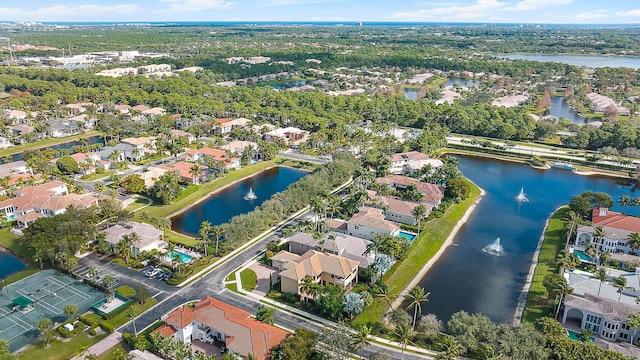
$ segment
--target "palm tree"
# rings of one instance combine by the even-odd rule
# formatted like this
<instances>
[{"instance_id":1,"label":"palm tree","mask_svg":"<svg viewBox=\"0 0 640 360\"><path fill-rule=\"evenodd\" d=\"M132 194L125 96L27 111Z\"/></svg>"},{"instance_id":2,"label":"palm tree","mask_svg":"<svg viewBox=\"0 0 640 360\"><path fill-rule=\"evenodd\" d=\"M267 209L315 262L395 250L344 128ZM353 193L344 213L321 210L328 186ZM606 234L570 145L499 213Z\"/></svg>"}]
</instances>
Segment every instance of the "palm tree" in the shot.
<instances>
[{"instance_id":1,"label":"palm tree","mask_svg":"<svg viewBox=\"0 0 640 360\"><path fill-rule=\"evenodd\" d=\"M640 328L640 313L629 313L626 322L632 328L630 331L631 340L631 344L633 344L634 335L637 329Z\"/></svg>"},{"instance_id":2,"label":"palm tree","mask_svg":"<svg viewBox=\"0 0 640 360\"><path fill-rule=\"evenodd\" d=\"M567 237L566 241L565 248L566 249L573 234L581 220L580 216L575 212L573 211L569 211L566 216L564 220L565 220L565 225L568 231L567 233Z\"/></svg>"},{"instance_id":3,"label":"palm tree","mask_svg":"<svg viewBox=\"0 0 640 360\"><path fill-rule=\"evenodd\" d=\"M557 319L561 305L565 296L573 292L573 288L569 287L567 282L564 278L560 278L563 279L554 283L550 296L551 295L559 298L558 305L555 314L555 319Z\"/></svg>"},{"instance_id":4,"label":"palm tree","mask_svg":"<svg viewBox=\"0 0 640 360\"><path fill-rule=\"evenodd\" d=\"M105 190L105 185L101 183L96 183L94 188L100 200L101 198L102 200L102 194Z\"/></svg>"},{"instance_id":5,"label":"palm tree","mask_svg":"<svg viewBox=\"0 0 640 360\"><path fill-rule=\"evenodd\" d=\"M207 250L208 248L208 244L210 240L212 227L211 223L208 221L203 221L200 226L198 234L199 234L201 246L204 248L205 257L208 256Z\"/></svg>"},{"instance_id":6,"label":"palm tree","mask_svg":"<svg viewBox=\"0 0 640 360\"><path fill-rule=\"evenodd\" d=\"M198 164L195 164L190 168L189 173L194 179L194 183L198 184L199 183L198 176L199 176L202 169Z\"/></svg>"},{"instance_id":7,"label":"palm tree","mask_svg":"<svg viewBox=\"0 0 640 360\"><path fill-rule=\"evenodd\" d=\"M133 246L134 242L138 240L138 235L134 233L130 233L132 234L127 234L122 236L116 247L117 252L120 256L124 258L126 264L128 265L129 258L133 253L131 247Z\"/></svg>"},{"instance_id":8,"label":"palm tree","mask_svg":"<svg viewBox=\"0 0 640 360\"><path fill-rule=\"evenodd\" d=\"M127 317L132 320L132 324L134 329L134 335L137 336L137 332L135 319L139 314L140 316L140 311L138 307L134 305L135 306L131 306L127 312Z\"/></svg>"},{"instance_id":9,"label":"palm tree","mask_svg":"<svg viewBox=\"0 0 640 360\"><path fill-rule=\"evenodd\" d=\"M636 253L635 252L636 249L640 248L640 233L636 232L632 232L634 233L629 234L627 244L630 248L632 253Z\"/></svg>"},{"instance_id":10,"label":"palm tree","mask_svg":"<svg viewBox=\"0 0 640 360\"><path fill-rule=\"evenodd\" d=\"M313 278L307 277L305 277L300 285L300 292L302 292L307 300L310 298L314 300L315 300L321 290L321 285L318 284L314 282Z\"/></svg>"},{"instance_id":11,"label":"palm tree","mask_svg":"<svg viewBox=\"0 0 640 360\"><path fill-rule=\"evenodd\" d=\"M150 220L150 215L144 210L139 213L139 217L140 221L145 222L149 222Z\"/></svg>"},{"instance_id":12,"label":"palm tree","mask_svg":"<svg viewBox=\"0 0 640 360\"><path fill-rule=\"evenodd\" d=\"M111 293L111 289L110 285L114 283L115 281L114 277L110 274L106 274L108 275L105 275L102 281L103 281L106 287L109 294Z\"/></svg>"},{"instance_id":13,"label":"palm tree","mask_svg":"<svg viewBox=\"0 0 640 360\"><path fill-rule=\"evenodd\" d=\"M600 251L598 256L599 256L600 265L605 264L610 260L611 254L609 251Z\"/></svg>"},{"instance_id":14,"label":"palm tree","mask_svg":"<svg viewBox=\"0 0 640 360\"><path fill-rule=\"evenodd\" d=\"M351 335L351 340L350 345L352 346L354 353L364 346L371 346L371 343L369 339L369 335L371 334L371 328L366 325L361 325L356 332Z\"/></svg>"},{"instance_id":15,"label":"palm tree","mask_svg":"<svg viewBox=\"0 0 640 360\"><path fill-rule=\"evenodd\" d=\"M623 290L627 287L627 279L623 276L622 275L613 279L613 286L619 289L619 293L620 292L618 301L620 301Z\"/></svg>"},{"instance_id":16,"label":"palm tree","mask_svg":"<svg viewBox=\"0 0 640 360\"><path fill-rule=\"evenodd\" d=\"M373 291L373 295L377 302L383 302L390 307L393 302L395 295L391 294L389 287L385 283L379 282L374 285Z\"/></svg>"},{"instance_id":17,"label":"palm tree","mask_svg":"<svg viewBox=\"0 0 640 360\"><path fill-rule=\"evenodd\" d=\"M419 205L413 209L412 214L415 218L417 220L418 236L420 235L421 229L421 222L426 216L427 211L424 205L421 204Z\"/></svg>"},{"instance_id":18,"label":"palm tree","mask_svg":"<svg viewBox=\"0 0 640 360\"><path fill-rule=\"evenodd\" d=\"M311 208L315 215L315 220L316 226L315 231L318 231L319 222L321 218L323 213L326 211L326 207L323 201L320 197L316 196L310 200L310 204Z\"/></svg>"},{"instance_id":19,"label":"palm tree","mask_svg":"<svg viewBox=\"0 0 640 360\"><path fill-rule=\"evenodd\" d=\"M216 240L215 256L218 256L219 242L220 238L224 235L224 230L219 226L217 225L212 227L210 233Z\"/></svg>"},{"instance_id":20,"label":"palm tree","mask_svg":"<svg viewBox=\"0 0 640 360\"><path fill-rule=\"evenodd\" d=\"M341 208L342 203L342 199L339 196L333 195L327 199L327 209L325 209L331 213L331 218L334 218L336 212L339 212Z\"/></svg>"},{"instance_id":21,"label":"palm tree","mask_svg":"<svg viewBox=\"0 0 640 360\"><path fill-rule=\"evenodd\" d=\"M592 243L588 243L586 247L584 253L588 256L593 259L596 257L598 252L597 249L596 245Z\"/></svg>"},{"instance_id":22,"label":"palm tree","mask_svg":"<svg viewBox=\"0 0 640 360\"><path fill-rule=\"evenodd\" d=\"M380 235L376 235L371 239L369 244L367 245L365 254L366 253L370 253L372 251L374 252L375 256L378 256L378 251L382 248L385 238Z\"/></svg>"},{"instance_id":23,"label":"palm tree","mask_svg":"<svg viewBox=\"0 0 640 360\"><path fill-rule=\"evenodd\" d=\"M445 336L439 343L442 350L436 357L436 359L447 360L454 360L463 354L464 350L463 346L454 338L450 336Z\"/></svg>"},{"instance_id":24,"label":"palm tree","mask_svg":"<svg viewBox=\"0 0 640 360\"><path fill-rule=\"evenodd\" d=\"M397 328L395 333L401 346L401 359L403 359L405 350L407 345L412 343L410 339L412 338L413 332L412 328L408 325L408 324L404 323Z\"/></svg>"},{"instance_id":25,"label":"palm tree","mask_svg":"<svg viewBox=\"0 0 640 360\"><path fill-rule=\"evenodd\" d=\"M405 295L405 300L409 300L409 306L408 304L407 309L414 307L413 323L413 327L415 330L416 321L418 312L421 312L422 303L427 303L428 301L429 292L425 293L424 289L419 286L415 286L409 291L407 295Z\"/></svg>"},{"instance_id":26,"label":"palm tree","mask_svg":"<svg viewBox=\"0 0 640 360\"><path fill-rule=\"evenodd\" d=\"M595 229L594 237L598 240L597 243L601 245L603 244L603 240L606 235L606 232L603 226L597 226Z\"/></svg>"},{"instance_id":27,"label":"palm tree","mask_svg":"<svg viewBox=\"0 0 640 360\"><path fill-rule=\"evenodd\" d=\"M166 237L166 231L170 229L171 229L172 223L171 219L166 217L158 217L160 218L155 218L155 226L156 226L162 230L163 230L163 237Z\"/></svg>"},{"instance_id":28,"label":"palm tree","mask_svg":"<svg viewBox=\"0 0 640 360\"><path fill-rule=\"evenodd\" d=\"M568 268L574 268L580 261L579 257L574 253L569 253L563 250L557 255L556 262L559 266L559 270L560 274L564 273L564 270Z\"/></svg>"},{"instance_id":29,"label":"palm tree","mask_svg":"<svg viewBox=\"0 0 640 360\"><path fill-rule=\"evenodd\" d=\"M623 215L626 211L627 206L632 205L634 201L629 195L624 195L617 200L618 204L622 206L623 208Z\"/></svg>"},{"instance_id":30,"label":"palm tree","mask_svg":"<svg viewBox=\"0 0 640 360\"><path fill-rule=\"evenodd\" d=\"M596 279L600 281L600 282L598 293L598 297L600 294L600 292L602 284L607 281L608 277L608 275L606 269L602 267L600 267L596 273L595 276Z\"/></svg>"}]
</instances>

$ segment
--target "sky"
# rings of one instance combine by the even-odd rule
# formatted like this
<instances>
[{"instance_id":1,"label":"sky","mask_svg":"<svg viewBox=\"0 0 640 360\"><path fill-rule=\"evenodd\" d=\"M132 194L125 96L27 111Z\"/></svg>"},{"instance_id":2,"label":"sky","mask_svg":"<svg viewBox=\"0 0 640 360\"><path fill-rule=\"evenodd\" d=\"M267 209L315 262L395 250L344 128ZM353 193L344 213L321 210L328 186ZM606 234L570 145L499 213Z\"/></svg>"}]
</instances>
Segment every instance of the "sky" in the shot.
<instances>
[{"instance_id":1,"label":"sky","mask_svg":"<svg viewBox=\"0 0 640 360\"><path fill-rule=\"evenodd\" d=\"M91 22L110 21L136 22L159 21L310 21L355 22L363 21L396 22L527 23L550 24L640 24L640 0L40 0L16 1L0 0L0 21L39 21L60 22L87 21Z\"/></svg>"}]
</instances>

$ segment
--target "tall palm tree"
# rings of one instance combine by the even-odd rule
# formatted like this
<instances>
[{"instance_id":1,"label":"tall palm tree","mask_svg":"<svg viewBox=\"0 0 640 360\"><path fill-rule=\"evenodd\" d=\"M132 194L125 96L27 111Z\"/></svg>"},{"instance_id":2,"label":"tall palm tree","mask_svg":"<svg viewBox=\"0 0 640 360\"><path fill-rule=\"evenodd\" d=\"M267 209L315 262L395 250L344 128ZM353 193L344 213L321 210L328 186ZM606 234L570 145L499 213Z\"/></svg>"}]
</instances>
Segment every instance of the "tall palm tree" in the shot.
<instances>
[{"instance_id":1,"label":"tall palm tree","mask_svg":"<svg viewBox=\"0 0 640 360\"><path fill-rule=\"evenodd\" d=\"M603 226L597 226L595 229L594 236L598 241L596 242L602 246L604 237L606 237L606 232Z\"/></svg>"},{"instance_id":2,"label":"tall palm tree","mask_svg":"<svg viewBox=\"0 0 640 360\"><path fill-rule=\"evenodd\" d=\"M318 294L320 290L320 286L316 283L315 283L314 279L309 277L305 277L302 281L300 285L300 292L304 294L306 299L308 300L310 298L315 300L315 299Z\"/></svg>"},{"instance_id":3,"label":"tall palm tree","mask_svg":"<svg viewBox=\"0 0 640 360\"><path fill-rule=\"evenodd\" d=\"M626 322L629 326L631 326L630 334L631 336L630 341L631 339L631 344L633 344L634 335L636 332L639 327L640 329L640 313L629 313Z\"/></svg>"},{"instance_id":4,"label":"tall palm tree","mask_svg":"<svg viewBox=\"0 0 640 360\"><path fill-rule=\"evenodd\" d=\"M600 267L596 273L595 276L596 279L600 281L600 283L598 291L598 297L600 294L600 292L602 284L607 281L608 277L607 271L604 267Z\"/></svg>"},{"instance_id":5,"label":"tall palm tree","mask_svg":"<svg viewBox=\"0 0 640 360\"><path fill-rule=\"evenodd\" d=\"M595 258L596 257L598 252L597 249L596 245L592 243L588 243L585 249L584 253L591 258Z\"/></svg>"},{"instance_id":6,"label":"tall palm tree","mask_svg":"<svg viewBox=\"0 0 640 360\"><path fill-rule=\"evenodd\" d=\"M364 346L371 346L371 342L369 339L371 332L371 328L366 325L362 325L356 329L356 332L351 335L351 339L350 344L352 346L354 353Z\"/></svg>"},{"instance_id":7,"label":"tall palm tree","mask_svg":"<svg viewBox=\"0 0 640 360\"><path fill-rule=\"evenodd\" d=\"M557 319L561 305L565 296L573 292L573 288L569 287L567 282L564 278L560 278L563 280L554 283L552 288L551 295L558 298L558 303L554 318Z\"/></svg>"},{"instance_id":8,"label":"tall palm tree","mask_svg":"<svg viewBox=\"0 0 640 360\"><path fill-rule=\"evenodd\" d=\"M208 256L207 250L211 235L212 226L210 222L208 221L203 221L200 226L198 234L199 234L200 242L202 246L204 249L205 257Z\"/></svg>"},{"instance_id":9,"label":"tall palm tree","mask_svg":"<svg viewBox=\"0 0 640 360\"><path fill-rule=\"evenodd\" d=\"M380 235L376 235L371 239L369 244L367 245L365 254L366 253L370 253L372 251L374 252L375 256L377 256L379 251L382 247L384 242L384 238Z\"/></svg>"},{"instance_id":10,"label":"tall palm tree","mask_svg":"<svg viewBox=\"0 0 640 360\"><path fill-rule=\"evenodd\" d=\"M442 350L436 357L436 359L441 360L455 360L459 358L463 354L464 350L463 346L454 338L450 336L445 336L439 343L440 347Z\"/></svg>"},{"instance_id":11,"label":"tall palm tree","mask_svg":"<svg viewBox=\"0 0 640 360\"><path fill-rule=\"evenodd\" d=\"M310 204L311 208L315 215L315 219L316 227L315 231L318 231L318 228L320 220L323 214L326 210L326 207L323 200L320 197L316 196L310 200Z\"/></svg>"},{"instance_id":12,"label":"tall palm tree","mask_svg":"<svg viewBox=\"0 0 640 360\"><path fill-rule=\"evenodd\" d=\"M627 244L630 248L632 253L636 253L635 252L639 247L640 249L640 233L636 232L632 232L634 233L629 234Z\"/></svg>"},{"instance_id":13,"label":"tall palm tree","mask_svg":"<svg viewBox=\"0 0 640 360\"><path fill-rule=\"evenodd\" d=\"M202 170L201 166L197 165L199 164L195 164L190 168L189 173L194 179L194 183L198 184L199 182L198 178Z\"/></svg>"},{"instance_id":14,"label":"tall palm tree","mask_svg":"<svg viewBox=\"0 0 640 360\"><path fill-rule=\"evenodd\" d=\"M618 199L617 202L617 203L623 207L623 214L627 212L626 211L627 206L632 205L634 201L629 195L624 195Z\"/></svg>"},{"instance_id":15,"label":"tall palm tree","mask_svg":"<svg viewBox=\"0 0 640 360\"><path fill-rule=\"evenodd\" d=\"M331 213L331 218L334 218L335 214L336 213L340 211L342 203L342 199L338 196L337 195L333 195L328 197L327 202L327 206L326 210Z\"/></svg>"},{"instance_id":16,"label":"tall palm tree","mask_svg":"<svg viewBox=\"0 0 640 360\"><path fill-rule=\"evenodd\" d=\"M127 312L127 317L132 320L132 324L134 329L134 335L137 336L137 331L135 319L139 314L140 316L140 311L138 307L134 305L129 308Z\"/></svg>"},{"instance_id":17,"label":"tall palm tree","mask_svg":"<svg viewBox=\"0 0 640 360\"><path fill-rule=\"evenodd\" d=\"M401 359L403 359L405 350L407 346L412 343L411 338L413 335L413 331L411 327L407 324L403 323L396 329L395 333L401 346Z\"/></svg>"},{"instance_id":18,"label":"tall palm tree","mask_svg":"<svg viewBox=\"0 0 640 360\"><path fill-rule=\"evenodd\" d=\"M421 229L421 222L426 216L427 211L424 205L420 204L420 205L416 207L412 210L412 214L416 220L417 222L418 236L420 235Z\"/></svg>"},{"instance_id":19,"label":"tall palm tree","mask_svg":"<svg viewBox=\"0 0 640 360\"><path fill-rule=\"evenodd\" d=\"M166 231L170 229L171 229L172 223L171 219L166 217L158 217L160 218L155 218L154 222L155 224L154 225L162 230L163 230L163 237L166 237Z\"/></svg>"},{"instance_id":20,"label":"tall palm tree","mask_svg":"<svg viewBox=\"0 0 640 360\"><path fill-rule=\"evenodd\" d=\"M611 253L608 251L600 251L598 254L599 260L601 265L604 264L605 264L609 261L611 257Z\"/></svg>"},{"instance_id":21,"label":"tall palm tree","mask_svg":"<svg viewBox=\"0 0 640 360\"><path fill-rule=\"evenodd\" d=\"M620 301L623 291L627 286L627 280L624 276L620 276L616 278L614 278L613 282L613 286L619 289L619 297L618 301Z\"/></svg>"},{"instance_id":22,"label":"tall palm tree","mask_svg":"<svg viewBox=\"0 0 640 360\"><path fill-rule=\"evenodd\" d=\"M388 286L385 283L379 282L374 285L373 291L374 299L378 302L382 302L391 307L391 305L396 296L392 294Z\"/></svg>"},{"instance_id":23,"label":"tall palm tree","mask_svg":"<svg viewBox=\"0 0 640 360\"><path fill-rule=\"evenodd\" d=\"M407 309L414 307L413 323L411 324L415 330L417 315L418 312L421 312L422 303L427 303L428 301L429 292L425 293L424 289L419 286L415 286L409 291L407 295L405 295L405 300L408 300L409 302Z\"/></svg>"},{"instance_id":24,"label":"tall palm tree","mask_svg":"<svg viewBox=\"0 0 640 360\"><path fill-rule=\"evenodd\" d=\"M106 188L104 184L98 182L97 184L96 182L94 189L95 187L95 192L96 192L100 200L102 199L102 195Z\"/></svg>"},{"instance_id":25,"label":"tall palm tree","mask_svg":"<svg viewBox=\"0 0 640 360\"><path fill-rule=\"evenodd\" d=\"M216 225L211 228L210 232L211 236L215 238L216 240L215 256L218 256L219 245L219 241L222 236L224 235L224 231L220 226Z\"/></svg>"},{"instance_id":26,"label":"tall palm tree","mask_svg":"<svg viewBox=\"0 0 640 360\"><path fill-rule=\"evenodd\" d=\"M580 222L581 218L580 217L577 213L573 211L569 211L564 219L566 228L567 228L567 237L565 247L566 250L572 236L576 230L577 226Z\"/></svg>"}]
</instances>

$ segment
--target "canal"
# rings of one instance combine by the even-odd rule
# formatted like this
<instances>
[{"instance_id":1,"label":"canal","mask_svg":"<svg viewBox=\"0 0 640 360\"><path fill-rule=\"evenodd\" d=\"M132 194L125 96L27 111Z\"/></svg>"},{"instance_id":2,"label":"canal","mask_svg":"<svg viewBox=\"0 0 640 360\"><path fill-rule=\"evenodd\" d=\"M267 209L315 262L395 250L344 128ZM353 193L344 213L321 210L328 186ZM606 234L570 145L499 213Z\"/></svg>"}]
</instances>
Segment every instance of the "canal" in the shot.
<instances>
[{"instance_id":1,"label":"canal","mask_svg":"<svg viewBox=\"0 0 640 360\"><path fill-rule=\"evenodd\" d=\"M423 306L423 313L433 313L446 322L453 313L462 310L473 313L480 312L499 322L511 322L542 231L546 220L555 209L568 203L572 197L587 190L602 191L610 194L614 200L625 194L636 195L636 189L630 182L620 179L605 177L576 175L569 171L560 169L538 170L523 164L473 157L460 157L461 169L466 177L485 190L486 194L454 240L454 246L450 246L436 264L419 283L430 293L429 302ZM505 252L504 256L495 256L482 251L484 247L494 242L499 237ZM529 202L520 204L513 199L523 186Z\"/></svg>"},{"instance_id":2,"label":"canal","mask_svg":"<svg viewBox=\"0 0 640 360\"><path fill-rule=\"evenodd\" d=\"M173 230L196 237L200 226L203 221L208 221L213 225L219 225L227 222L234 216L249 212L266 200L271 198L274 194L282 191L309 173L305 171L286 167L273 167L254 176L238 182L210 196L206 199L172 218L172 226ZM251 188L257 197L255 200L245 200L244 198Z\"/></svg>"}]
</instances>

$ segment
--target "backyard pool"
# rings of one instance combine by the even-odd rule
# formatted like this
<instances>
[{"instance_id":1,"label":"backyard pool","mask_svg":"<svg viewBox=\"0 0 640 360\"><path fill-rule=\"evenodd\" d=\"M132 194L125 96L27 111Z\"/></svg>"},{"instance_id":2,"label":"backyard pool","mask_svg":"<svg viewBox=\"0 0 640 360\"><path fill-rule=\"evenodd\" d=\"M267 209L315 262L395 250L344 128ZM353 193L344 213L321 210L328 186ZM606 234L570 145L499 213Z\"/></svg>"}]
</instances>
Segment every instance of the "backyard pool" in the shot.
<instances>
[{"instance_id":1,"label":"backyard pool","mask_svg":"<svg viewBox=\"0 0 640 360\"><path fill-rule=\"evenodd\" d=\"M404 231L400 231L398 236L408 239L410 241L414 240L415 239L417 235L409 232Z\"/></svg>"},{"instance_id":2,"label":"backyard pool","mask_svg":"<svg viewBox=\"0 0 640 360\"><path fill-rule=\"evenodd\" d=\"M579 257L581 261L592 262L594 262L594 259L590 257L582 251L580 250L574 250L574 253Z\"/></svg>"},{"instance_id":3,"label":"backyard pool","mask_svg":"<svg viewBox=\"0 0 640 360\"><path fill-rule=\"evenodd\" d=\"M191 256L183 253L179 251L174 250L166 254L166 256L173 260L176 259L183 263L188 263L192 258Z\"/></svg>"},{"instance_id":4,"label":"backyard pool","mask_svg":"<svg viewBox=\"0 0 640 360\"><path fill-rule=\"evenodd\" d=\"M567 331L567 336L571 339L577 341L582 341L580 337L580 334L574 331L568 330ZM593 336L588 340L593 343L595 342L595 338Z\"/></svg>"}]
</instances>

